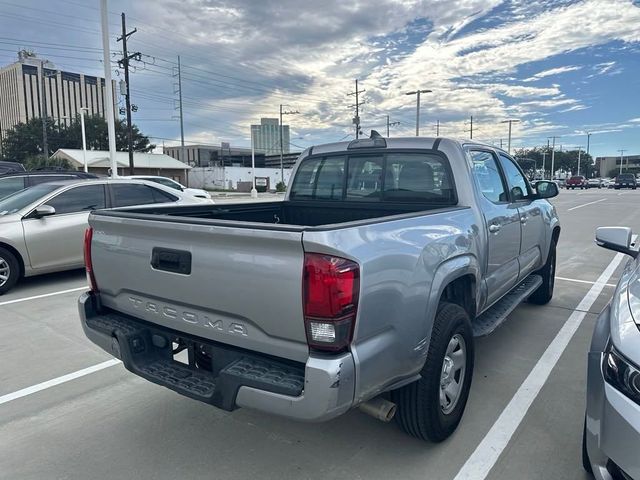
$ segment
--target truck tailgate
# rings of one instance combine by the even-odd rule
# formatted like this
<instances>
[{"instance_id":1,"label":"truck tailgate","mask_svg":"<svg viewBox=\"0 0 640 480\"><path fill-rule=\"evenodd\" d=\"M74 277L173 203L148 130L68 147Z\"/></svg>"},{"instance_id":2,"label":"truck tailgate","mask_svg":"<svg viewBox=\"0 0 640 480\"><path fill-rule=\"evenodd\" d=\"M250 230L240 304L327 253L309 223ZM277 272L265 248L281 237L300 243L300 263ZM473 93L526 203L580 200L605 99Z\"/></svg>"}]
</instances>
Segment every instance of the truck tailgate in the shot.
<instances>
[{"instance_id":1,"label":"truck tailgate","mask_svg":"<svg viewBox=\"0 0 640 480\"><path fill-rule=\"evenodd\" d=\"M308 356L302 309L302 276L304 255L300 232L192 224L159 220L141 220L93 214L88 221L93 228L92 261L102 305L143 320L212 340L276 356L304 362Z\"/></svg>"}]
</instances>

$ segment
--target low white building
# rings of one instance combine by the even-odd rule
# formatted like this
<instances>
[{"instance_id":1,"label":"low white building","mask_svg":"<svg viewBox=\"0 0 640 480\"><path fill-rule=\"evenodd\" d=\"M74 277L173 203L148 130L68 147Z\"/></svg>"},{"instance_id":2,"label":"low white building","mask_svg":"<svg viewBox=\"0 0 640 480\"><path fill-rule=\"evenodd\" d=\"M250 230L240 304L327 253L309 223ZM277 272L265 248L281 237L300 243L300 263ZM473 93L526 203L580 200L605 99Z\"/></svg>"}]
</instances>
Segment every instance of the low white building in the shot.
<instances>
[{"instance_id":1,"label":"low white building","mask_svg":"<svg viewBox=\"0 0 640 480\"><path fill-rule=\"evenodd\" d=\"M134 152L134 170L136 175L157 175L171 178L183 184L187 182L187 172L192 168L181 161L164 154ZM109 151L86 150L86 159L89 172L101 175L109 175L111 167ZM72 167L82 171L84 167L84 157L82 149L59 149L51 157L68 160ZM118 166L118 175L130 175L129 168L129 157L128 152L116 152L116 162Z\"/></svg>"},{"instance_id":2,"label":"low white building","mask_svg":"<svg viewBox=\"0 0 640 480\"><path fill-rule=\"evenodd\" d=\"M252 179L252 169L247 167L213 167L197 168L191 168L188 174L189 178L189 185L194 188L235 190L244 191L250 191ZM265 187L269 190L275 190L277 184L281 179L281 170L278 168L256 168L255 171L257 188ZM292 169L284 169L284 183L288 184L289 179Z\"/></svg>"}]
</instances>

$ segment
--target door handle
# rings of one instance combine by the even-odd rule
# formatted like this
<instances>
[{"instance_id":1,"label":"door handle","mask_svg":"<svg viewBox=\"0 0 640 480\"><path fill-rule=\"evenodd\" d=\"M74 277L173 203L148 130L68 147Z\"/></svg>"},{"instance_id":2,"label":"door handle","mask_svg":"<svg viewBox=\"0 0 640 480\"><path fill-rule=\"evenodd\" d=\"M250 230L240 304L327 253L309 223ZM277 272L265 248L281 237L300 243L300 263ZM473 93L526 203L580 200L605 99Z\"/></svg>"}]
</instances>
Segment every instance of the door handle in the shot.
<instances>
[{"instance_id":1,"label":"door handle","mask_svg":"<svg viewBox=\"0 0 640 480\"><path fill-rule=\"evenodd\" d=\"M497 233L499 230L500 232L501 227L499 224L491 224L488 228L488 230L492 233Z\"/></svg>"},{"instance_id":2,"label":"door handle","mask_svg":"<svg viewBox=\"0 0 640 480\"><path fill-rule=\"evenodd\" d=\"M528 217L527 215L522 215L524 216L521 216L520 221L523 225L524 224L528 221Z\"/></svg>"}]
</instances>

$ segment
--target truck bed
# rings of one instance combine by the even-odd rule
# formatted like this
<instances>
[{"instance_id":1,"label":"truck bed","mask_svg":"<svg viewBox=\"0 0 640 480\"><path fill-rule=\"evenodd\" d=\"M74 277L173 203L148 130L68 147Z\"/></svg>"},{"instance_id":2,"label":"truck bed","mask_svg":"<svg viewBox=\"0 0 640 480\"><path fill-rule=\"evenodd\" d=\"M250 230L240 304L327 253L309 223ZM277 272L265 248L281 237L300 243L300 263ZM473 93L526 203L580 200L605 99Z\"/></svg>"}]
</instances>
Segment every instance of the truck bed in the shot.
<instances>
[{"instance_id":1,"label":"truck bed","mask_svg":"<svg viewBox=\"0 0 640 480\"><path fill-rule=\"evenodd\" d=\"M255 228L257 224L270 224L274 229L295 230L302 230L306 227L323 227L351 222L366 222L375 219L405 215L411 216L429 211L440 211L460 208L435 204L415 203L401 204L395 203L386 205L381 203L351 202L330 202L276 201L272 202L214 205L174 206L131 208L99 212L103 215L152 220L160 220L159 215L165 221L184 223L202 223L242 227L244 222L246 227Z\"/></svg>"}]
</instances>

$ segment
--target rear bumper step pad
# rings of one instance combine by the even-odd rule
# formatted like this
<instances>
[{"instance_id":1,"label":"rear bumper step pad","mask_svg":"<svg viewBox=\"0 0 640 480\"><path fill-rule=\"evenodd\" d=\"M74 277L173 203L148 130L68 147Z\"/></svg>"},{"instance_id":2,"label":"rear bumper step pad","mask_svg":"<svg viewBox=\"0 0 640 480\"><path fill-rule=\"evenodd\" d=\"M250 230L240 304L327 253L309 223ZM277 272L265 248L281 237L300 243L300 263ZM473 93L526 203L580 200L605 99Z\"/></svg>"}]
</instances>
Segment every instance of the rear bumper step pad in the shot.
<instances>
[{"instance_id":1,"label":"rear bumper step pad","mask_svg":"<svg viewBox=\"0 0 640 480\"><path fill-rule=\"evenodd\" d=\"M240 349L194 337L160 327L152 326L115 312L110 312L86 318L86 327L112 337L111 352L123 361L124 366L132 372L152 382L166 387L186 396L230 411L236 408L235 402L238 390L242 386L252 387L261 390L297 397L302 394L304 386L304 364L296 365L278 361L268 357L248 353ZM206 345L216 366L212 371L198 367L193 352L196 345ZM178 338L191 350L188 365L174 360L173 356L172 345ZM224 365L218 365L218 359L225 361Z\"/></svg>"}]
</instances>

